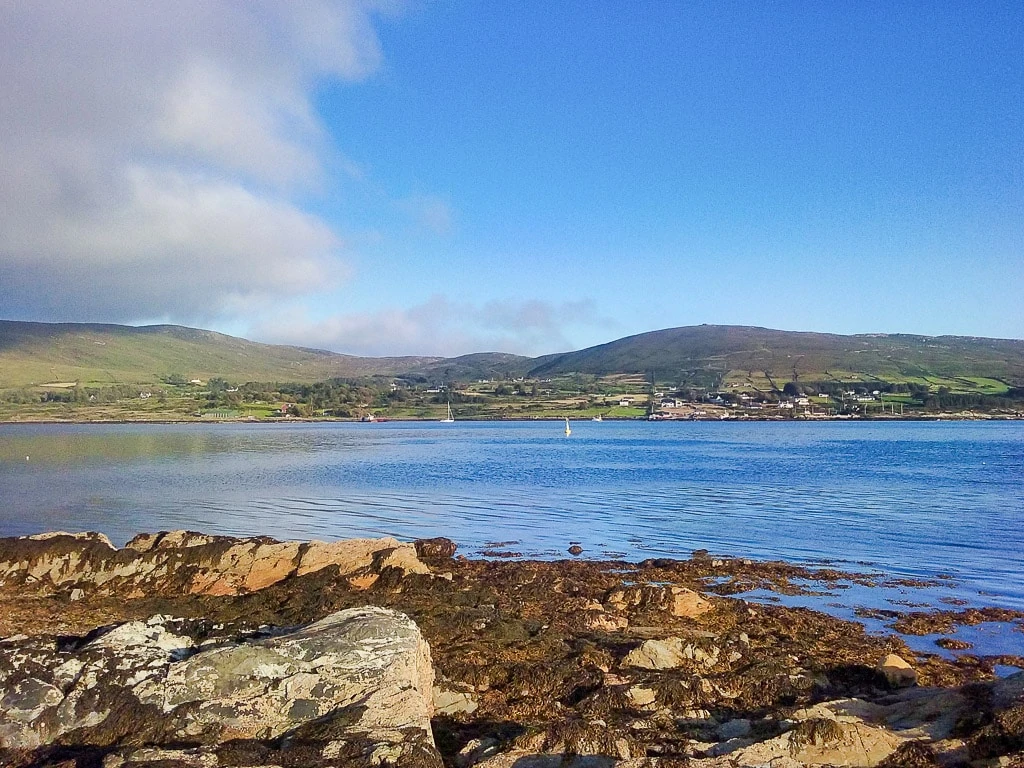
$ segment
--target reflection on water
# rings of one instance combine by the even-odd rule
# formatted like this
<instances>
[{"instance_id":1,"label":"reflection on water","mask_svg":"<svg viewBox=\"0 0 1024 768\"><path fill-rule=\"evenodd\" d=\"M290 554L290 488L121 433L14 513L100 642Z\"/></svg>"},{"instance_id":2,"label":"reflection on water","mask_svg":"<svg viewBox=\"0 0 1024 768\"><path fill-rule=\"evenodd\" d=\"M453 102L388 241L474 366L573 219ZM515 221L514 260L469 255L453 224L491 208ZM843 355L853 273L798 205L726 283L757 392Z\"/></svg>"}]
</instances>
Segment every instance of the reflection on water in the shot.
<instances>
[{"instance_id":1,"label":"reflection on water","mask_svg":"<svg viewBox=\"0 0 1024 768\"><path fill-rule=\"evenodd\" d=\"M686 556L697 547L724 554L876 568L892 575L929 578L940 572L955 575L958 594L974 602L1024 609L1021 561L1024 544L1024 427L1018 423L869 424L849 423L577 423L567 440L557 422L526 423L35 426L0 426L0 535L16 535L54 529L101 530L121 544L137 531L188 528L238 535L333 539L358 535L451 536L469 554L494 540L516 540L516 551L539 557L563 557L568 541L580 541L587 556Z\"/></svg>"}]
</instances>

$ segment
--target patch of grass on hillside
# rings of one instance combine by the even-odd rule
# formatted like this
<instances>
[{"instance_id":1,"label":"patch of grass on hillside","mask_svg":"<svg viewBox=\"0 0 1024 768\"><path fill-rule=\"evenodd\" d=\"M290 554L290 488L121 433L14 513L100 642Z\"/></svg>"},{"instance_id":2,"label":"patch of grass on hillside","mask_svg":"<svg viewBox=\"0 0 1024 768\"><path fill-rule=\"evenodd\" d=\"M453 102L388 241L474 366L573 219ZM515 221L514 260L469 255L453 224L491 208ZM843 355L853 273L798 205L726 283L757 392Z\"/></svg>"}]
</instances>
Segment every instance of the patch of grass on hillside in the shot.
<instances>
[{"instance_id":1,"label":"patch of grass on hillside","mask_svg":"<svg viewBox=\"0 0 1024 768\"><path fill-rule=\"evenodd\" d=\"M1009 390L1009 386L1004 382L991 378L968 376L963 376L958 379L968 385L973 384L974 388L967 391L976 391L983 394L1001 395L1006 394Z\"/></svg>"}]
</instances>

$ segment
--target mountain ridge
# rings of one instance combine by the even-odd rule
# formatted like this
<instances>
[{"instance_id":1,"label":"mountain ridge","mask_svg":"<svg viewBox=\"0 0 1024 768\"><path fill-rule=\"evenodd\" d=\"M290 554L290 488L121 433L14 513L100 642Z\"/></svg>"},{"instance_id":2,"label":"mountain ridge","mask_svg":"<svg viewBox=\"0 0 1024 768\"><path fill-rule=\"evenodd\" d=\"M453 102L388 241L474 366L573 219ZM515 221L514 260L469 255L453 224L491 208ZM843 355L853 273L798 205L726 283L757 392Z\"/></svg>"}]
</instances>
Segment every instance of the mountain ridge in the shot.
<instances>
[{"instance_id":1,"label":"mountain ridge","mask_svg":"<svg viewBox=\"0 0 1024 768\"><path fill-rule=\"evenodd\" d=\"M990 379L1008 386L1024 386L1024 340L967 336L869 333L850 335L731 325L684 326L640 333L579 350L532 358L503 352L480 352L448 358L435 356L362 357L308 347L266 344L203 329L165 324L140 326L94 323L47 323L0 320L0 387L23 387L55 382L151 382L173 374L202 379L218 377L236 381L322 381L330 378L409 377L445 382L486 378L517 377L539 378L569 374L645 374L683 386L717 388L728 384L776 387L787 381L836 380L920 380L926 383L929 377Z\"/></svg>"}]
</instances>

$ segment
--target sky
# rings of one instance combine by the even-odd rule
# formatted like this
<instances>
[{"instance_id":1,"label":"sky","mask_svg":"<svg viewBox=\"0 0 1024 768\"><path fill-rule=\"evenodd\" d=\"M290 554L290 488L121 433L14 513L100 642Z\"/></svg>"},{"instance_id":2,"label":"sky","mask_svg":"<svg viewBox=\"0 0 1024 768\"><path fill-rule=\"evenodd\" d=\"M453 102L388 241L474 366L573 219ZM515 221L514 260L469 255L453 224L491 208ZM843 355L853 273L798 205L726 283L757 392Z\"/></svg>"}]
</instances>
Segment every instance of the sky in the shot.
<instances>
[{"instance_id":1,"label":"sky","mask_svg":"<svg viewBox=\"0 0 1024 768\"><path fill-rule=\"evenodd\" d=\"M540 0L181 0L141 3L131 0L0 0L0 319L56 322L173 323L216 330L251 339L365 355L454 355L488 350L534 355L577 349L654 329L709 323L840 333L903 333L1024 338L1024 4L1014 1L823 2Z\"/></svg>"}]
</instances>

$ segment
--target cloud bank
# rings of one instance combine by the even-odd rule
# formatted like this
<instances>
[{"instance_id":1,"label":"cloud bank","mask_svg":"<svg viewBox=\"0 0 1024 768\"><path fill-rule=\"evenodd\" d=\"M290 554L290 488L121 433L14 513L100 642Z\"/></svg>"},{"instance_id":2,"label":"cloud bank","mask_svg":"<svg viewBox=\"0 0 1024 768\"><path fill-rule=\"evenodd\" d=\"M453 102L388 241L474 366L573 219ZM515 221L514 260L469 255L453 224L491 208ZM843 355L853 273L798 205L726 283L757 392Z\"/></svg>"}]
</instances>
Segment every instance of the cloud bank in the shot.
<instances>
[{"instance_id":1,"label":"cloud bank","mask_svg":"<svg viewBox=\"0 0 1024 768\"><path fill-rule=\"evenodd\" d=\"M533 355L574 349L565 332L567 328L580 325L611 328L612 324L598 315L591 301L554 303L536 300L518 301L493 301L482 304L455 301L441 296L434 296L428 301L409 309L390 309L377 312L341 314L322 319L312 319L301 311L278 316L257 330L260 337L278 343L330 349L350 354L374 356L410 355L453 356L470 352L494 351Z\"/></svg>"},{"instance_id":2,"label":"cloud bank","mask_svg":"<svg viewBox=\"0 0 1024 768\"><path fill-rule=\"evenodd\" d=\"M344 245L331 227L293 202L298 195L319 185L330 151L310 100L314 81L323 77L360 80L378 68L382 54L372 26L373 4L360 2L331 3L318 0L144 3L119 0L38 1L0 4L0 209L0 313L25 319L127 322L160 317L199 321L329 287L345 277Z\"/></svg>"}]
</instances>

